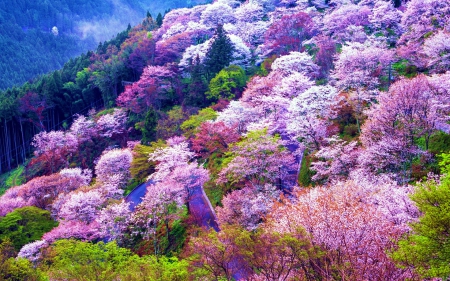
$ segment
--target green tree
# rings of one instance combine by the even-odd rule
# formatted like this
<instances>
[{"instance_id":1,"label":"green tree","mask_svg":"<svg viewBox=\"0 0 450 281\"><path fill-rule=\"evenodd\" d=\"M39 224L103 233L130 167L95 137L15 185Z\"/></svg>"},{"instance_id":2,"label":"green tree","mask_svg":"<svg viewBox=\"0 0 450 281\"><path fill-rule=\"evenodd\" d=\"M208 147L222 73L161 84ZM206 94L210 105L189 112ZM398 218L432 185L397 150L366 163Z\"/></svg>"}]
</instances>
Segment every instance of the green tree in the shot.
<instances>
[{"instance_id":1,"label":"green tree","mask_svg":"<svg viewBox=\"0 0 450 281\"><path fill-rule=\"evenodd\" d=\"M159 117L159 116L156 110L152 107L150 107L146 114L143 127L141 129L143 137L142 138L141 143L143 144L147 144L152 141L156 140L156 128L158 123Z\"/></svg>"},{"instance_id":2,"label":"green tree","mask_svg":"<svg viewBox=\"0 0 450 281\"><path fill-rule=\"evenodd\" d=\"M23 245L41 239L42 235L58 225L58 223L52 219L49 211L43 210L32 206L17 209L10 213L0 219L0 241L12 240L16 250L20 250Z\"/></svg>"},{"instance_id":3,"label":"green tree","mask_svg":"<svg viewBox=\"0 0 450 281\"><path fill-rule=\"evenodd\" d=\"M450 277L450 205L450 177L448 173L450 169L450 155L443 155L443 159L440 163L442 170L448 174L439 184L433 180L420 184L411 198L416 204L419 210L422 215L418 221L411 224L412 232L410 235L398 242L399 247L392 255L393 259L402 267L411 267L423 278L429 278L438 277L444 280Z\"/></svg>"},{"instance_id":4,"label":"green tree","mask_svg":"<svg viewBox=\"0 0 450 281\"><path fill-rule=\"evenodd\" d=\"M212 44L207 52L204 63L206 68L208 81L214 76L221 70L229 65L233 59L233 55L234 47L231 41L224 30L222 25L218 25L214 35Z\"/></svg>"},{"instance_id":5,"label":"green tree","mask_svg":"<svg viewBox=\"0 0 450 281\"><path fill-rule=\"evenodd\" d=\"M96 244L72 240L58 240L50 249L44 258L45 264L49 264L47 271L51 280L96 280L100 281L119 280L153 280L158 281L169 280L186 280L188 272L187 269L188 265L186 261L178 261L178 259L174 258L148 256L140 257L134 254L128 249L118 247L116 243L112 242L105 244L102 242Z\"/></svg>"},{"instance_id":6,"label":"green tree","mask_svg":"<svg viewBox=\"0 0 450 281\"><path fill-rule=\"evenodd\" d=\"M209 86L209 90L206 94L209 100L213 100L226 99L230 100L234 98L239 96L242 92L246 84L247 78L244 70L240 66L232 65L228 67L221 70L215 77L211 79Z\"/></svg>"},{"instance_id":7,"label":"green tree","mask_svg":"<svg viewBox=\"0 0 450 281\"><path fill-rule=\"evenodd\" d=\"M205 93L208 89L207 82L205 76L205 69L204 65L200 63L200 59L198 55L192 62L190 66L190 78L188 81L187 94L185 98L185 103L194 106L203 107L207 105L206 96L205 98Z\"/></svg>"},{"instance_id":8,"label":"green tree","mask_svg":"<svg viewBox=\"0 0 450 281\"><path fill-rule=\"evenodd\" d=\"M197 129L202 123L207 121L210 120L214 120L216 119L218 115L216 111L211 108L208 107L201 110L195 115L191 115L188 120L184 121L181 125L180 128L187 133L184 134L188 137L189 137L195 134L197 130Z\"/></svg>"},{"instance_id":9,"label":"green tree","mask_svg":"<svg viewBox=\"0 0 450 281\"><path fill-rule=\"evenodd\" d=\"M161 26L163 22L163 18L161 14L162 13L158 13L156 20L156 22L159 27Z\"/></svg>"},{"instance_id":10,"label":"green tree","mask_svg":"<svg viewBox=\"0 0 450 281\"><path fill-rule=\"evenodd\" d=\"M16 259L15 257L17 253L14 248L12 243L8 240L4 240L0 245L0 280L19 281L33 281L48 280L44 276L41 271L33 267L32 263L26 259L20 258Z\"/></svg>"}]
</instances>

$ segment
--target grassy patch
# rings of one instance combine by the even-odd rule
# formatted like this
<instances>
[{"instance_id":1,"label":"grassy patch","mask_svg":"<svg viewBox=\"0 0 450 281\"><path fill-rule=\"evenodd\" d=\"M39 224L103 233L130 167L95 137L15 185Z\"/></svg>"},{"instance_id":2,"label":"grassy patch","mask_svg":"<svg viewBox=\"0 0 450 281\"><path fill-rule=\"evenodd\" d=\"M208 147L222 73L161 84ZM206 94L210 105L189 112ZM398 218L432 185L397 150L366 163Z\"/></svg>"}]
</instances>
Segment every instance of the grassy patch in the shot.
<instances>
[{"instance_id":1,"label":"grassy patch","mask_svg":"<svg viewBox=\"0 0 450 281\"><path fill-rule=\"evenodd\" d=\"M25 179L23 174L24 170L24 166L19 166L19 167L11 171L0 176L0 195L4 194L4 193L7 189L11 187L20 185L24 183Z\"/></svg>"}]
</instances>

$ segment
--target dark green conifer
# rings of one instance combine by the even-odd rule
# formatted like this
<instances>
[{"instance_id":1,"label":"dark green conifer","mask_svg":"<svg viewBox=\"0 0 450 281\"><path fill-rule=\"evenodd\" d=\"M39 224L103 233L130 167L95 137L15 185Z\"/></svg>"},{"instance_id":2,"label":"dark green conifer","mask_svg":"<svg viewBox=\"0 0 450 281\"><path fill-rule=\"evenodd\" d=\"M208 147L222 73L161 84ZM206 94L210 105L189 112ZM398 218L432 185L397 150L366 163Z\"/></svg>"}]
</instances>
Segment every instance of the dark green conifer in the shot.
<instances>
[{"instance_id":1,"label":"dark green conifer","mask_svg":"<svg viewBox=\"0 0 450 281\"><path fill-rule=\"evenodd\" d=\"M207 77L208 81L218 73L224 68L228 66L231 62L233 58L234 47L231 41L224 30L222 25L218 25L213 38L213 41L206 55L205 60L205 65L207 73Z\"/></svg>"},{"instance_id":2,"label":"dark green conifer","mask_svg":"<svg viewBox=\"0 0 450 281\"><path fill-rule=\"evenodd\" d=\"M160 26L161 26L163 22L163 18L161 14L162 13L158 13L156 20L157 25Z\"/></svg>"}]
</instances>

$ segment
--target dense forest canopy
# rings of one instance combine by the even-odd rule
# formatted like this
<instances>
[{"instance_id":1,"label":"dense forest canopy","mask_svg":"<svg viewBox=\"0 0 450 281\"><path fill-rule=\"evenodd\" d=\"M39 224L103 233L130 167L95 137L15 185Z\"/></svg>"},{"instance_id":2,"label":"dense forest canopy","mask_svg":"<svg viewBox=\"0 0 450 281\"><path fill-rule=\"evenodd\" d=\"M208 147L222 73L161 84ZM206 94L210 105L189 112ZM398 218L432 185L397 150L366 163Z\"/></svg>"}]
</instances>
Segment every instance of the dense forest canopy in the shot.
<instances>
[{"instance_id":1,"label":"dense forest canopy","mask_svg":"<svg viewBox=\"0 0 450 281\"><path fill-rule=\"evenodd\" d=\"M180 0L168 1L130 0L114 1L110 0L88 1L83 0L45 1L40 0L34 1L15 1L1 1L0 6L0 27L2 31L0 35L0 47L2 51L0 55L0 89L4 89L21 84L37 76L62 67L69 59L89 50L95 49L98 43L110 39L119 32L125 29L128 24L136 25L149 10L156 17L158 13L163 13L170 9L191 6L203 2Z\"/></svg>"},{"instance_id":2,"label":"dense forest canopy","mask_svg":"<svg viewBox=\"0 0 450 281\"><path fill-rule=\"evenodd\" d=\"M208 4L172 10L155 16L149 13L138 24L99 44L95 50L69 60L64 66L17 87L0 92L0 171L0 236L0 279L21 280L144 280L266 280L446 280L450 278L449 234L450 222L450 2L437 0L386 1L382 0L247 0L218 0Z\"/></svg>"}]
</instances>

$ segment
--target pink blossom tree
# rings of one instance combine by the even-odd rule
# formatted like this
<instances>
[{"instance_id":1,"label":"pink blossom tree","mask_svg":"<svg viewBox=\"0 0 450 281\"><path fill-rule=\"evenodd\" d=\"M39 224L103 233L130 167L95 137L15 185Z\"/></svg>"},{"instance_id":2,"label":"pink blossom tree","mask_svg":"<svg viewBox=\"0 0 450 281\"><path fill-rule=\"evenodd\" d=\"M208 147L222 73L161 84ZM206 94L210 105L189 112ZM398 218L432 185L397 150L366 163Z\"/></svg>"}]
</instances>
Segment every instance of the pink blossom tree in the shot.
<instances>
[{"instance_id":1,"label":"pink blossom tree","mask_svg":"<svg viewBox=\"0 0 450 281\"><path fill-rule=\"evenodd\" d=\"M326 86L313 86L291 101L289 109L290 116L287 128L288 133L289 133L297 138L301 138L307 146L311 146L316 149L320 149L321 144L327 135L327 126L329 123L329 119L333 118L335 113L333 107L337 105L337 90L333 87L328 85Z\"/></svg>"},{"instance_id":2,"label":"pink blossom tree","mask_svg":"<svg viewBox=\"0 0 450 281\"><path fill-rule=\"evenodd\" d=\"M323 26L322 30L324 34L330 36L338 42L351 41L355 41L356 38L360 42L364 42L366 38L364 32L362 32L362 36L355 36L354 30L361 30L363 31L363 27L369 25L369 17L371 14L371 9L367 6L361 6L350 3L346 4L339 7L330 13L326 15L323 20Z\"/></svg>"},{"instance_id":3,"label":"pink blossom tree","mask_svg":"<svg viewBox=\"0 0 450 281\"><path fill-rule=\"evenodd\" d=\"M425 53L428 57L428 67L433 69L436 72L442 72L450 68L450 32L443 31L439 31L434 35L430 37L425 40L423 49Z\"/></svg>"},{"instance_id":4,"label":"pink blossom tree","mask_svg":"<svg viewBox=\"0 0 450 281\"><path fill-rule=\"evenodd\" d=\"M105 152L100 158L97 163L95 167L95 171L97 176L97 181L107 183L111 180L113 182L119 183L118 186L123 188L127 183L130 178L130 171L129 171L133 157L131 151L128 149L114 149ZM115 175L114 179L112 177Z\"/></svg>"},{"instance_id":5,"label":"pink blossom tree","mask_svg":"<svg viewBox=\"0 0 450 281\"><path fill-rule=\"evenodd\" d=\"M79 239L83 241L92 241L100 238L98 228L99 230L99 224L95 221L90 224L85 224L87 223L77 220L73 220L69 221L61 221L58 227L54 228L43 236L43 240L47 241L50 244L60 239L68 239L70 238Z\"/></svg>"},{"instance_id":6,"label":"pink blossom tree","mask_svg":"<svg viewBox=\"0 0 450 281\"><path fill-rule=\"evenodd\" d=\"M343 278L351 278L356 275L363 279L384 278L391 280L403 280L409 276L407 270L397 268L385 252L395 245L395 240L400 238L405 231L404 225L397 225L389 219L376 203L367 197L372 196L357 183L350 181L326 187L319 187L299 192L297 200L274 209L269 220L275 230L282 233L294 233L301 226L311 235L313 244L319 246L323 249L327 260L331 263L331 267L337 269L336 273ZM332 273L327 271L327 275Z\"/></svg>"},{"instance_id":7,"label":"pink blossom tree","mask_svg":"<svg viewBox=\"0 0 450 281\"><path fill-rule=\"evenodd\" d=\"M199 129L195 136L192 140L192 149L203 157L203 158L207 158L210 154L216 153L221 154L228 150L230 144L236 142L240 136L234 127L230 127L221 122L214 123L210 122L205 122L201 124Z\"/></svg>"},{"instance_id":8,"label":"pink blossom tree","mask_svg":"<svg viewBox=\"0 0 450 281\"><path fill-rule=\"evenodd\" d=\"M252 187L247 186L240 190L236 190L225 196L222 201L223 207L217 207L217 214L218 220L221 225L226 224L234 224L239 225L248 230L255 230L263 220L272 207L275 201L278 200L280 193L276 186L265 184L266 185Z\"/></svg>"},{"instance_id":9,"label":"pink blossom tree","mask_svg":"<svg viewBox=\"0 0 450 281\"><path fill-rule=\"evenodd\" d=\"M118 105L122 106L136 113L141 113L146 112L151 105L153 105L160 100L171 98L167 96L169 92L173 91L173 80L175 76L175 73L166 67L160 66L147 66L144 70L139 80L131 85L126 86L125 91L118 97L117 101Z\"/></svg>"},{"instance_id":10,"label":"pink blossom tree","mask_svg":"<svg viewBox=\"0 0 450 281\"><path fill-rule=\"evenodd\" d=\"M19 252L17 257L21 258L25 258L34 263L36 263L41 257L41 250L49 245L47 241L43 240L37 240L39 241L32 242L25 245L21 248Z\"/></svg>"},{"instance_id":11,"label":"pink blossom tree","mask_svg":"<svg viewBox=\"0 0 450 281\"><path fill-rule=\"evenodd\" d=\"M358 163L359 150L356 140L348 143L340 139L336 135L326 140L328 145L321 148L315 155L319 160L312 163L311 169L317 173L312 178L313 180L318 181L326 180L329 182L345 179L349 176L350 172L356 167Z\"/></svg>"},{"instance_id":12,"label":"pink blossom tree","mask_svg":"<svg viewBox=\"0 0 450 281\"><path fill-rule=\"evenodd\" d=\"M254 108L246 106L243 102L239 101L230 101L229 105L225 109L219 113L217 118L215 122L222 122L226 125L231 127L235 127L238 133L240 134L245 132L249 123L256 120L258 117L257 111Z\"/></svg>"},{"instance_id":13,"label":"pink blossom tree","mask_svg":"<svg viewBox=\"0 0 450 281\"><path fill-rule=\"evenodd\" d=\"M95 220L99 212L100 207L102 206L105 200L101 193L95 190L91 190L86 192L73 192L68 195L64 203L58 213L58 217L64 220L69 221L73 221L77 220L88 224Z\"/></svg>"},{"instance_id":14,"label":"pink blossom tree","mask_svg":"<svg viewBox=\"0 0 450 281\"><path fill-rule=\"evenodd\" d=\"M96 219L95 219L99 226L100 227L99 232L102 237L107 237L109 241L120 241L123 234L126 230L128 226L131 213L129 207L129 203L122 201L121 203L108 205L106 208L102 209Z\"/></svg>"},{"instance_id":15,"label":"pink blossom tree","mask_svg":"<svg viewBox=\"0 0 450 281\"><path fill-rule=\"evenodd\" d=\"M273 71L280 71L284 75L288 75L294 73L292 72L297 72L302 73L311 78L315 78L318 74L319 68L313 61L311 56L306 53L295 52L291 52L287 55L281 56L274 61L271 67Z\"/></svg>"},{"instance_id":16,"label":"pink blossom tree","mask_svg":"<svg viewBox=\"0 0 450 281\"><path fill-rule=\"evenodd\" d=\"M226 165L219 174L218 183L226 183L235 184L241 182L248 182L254 185L261 185L265 183L269 183L276 184L285 179L294 164L294 157L284 149L279 136L270 136L265 129L261 131L249 132L243 141L238 142L231 147Z\"/></svg>"},{"instance_id":17,"label":"pink blossom tree","mask_svg":"<svg viewBox=\"0 0 450 281\"><path fill-rule=\"evenodd\" d=\"M72 124L70 128L70 132L81 142L89 140L96 136L98 133L96 129L96 126L94 121L82 115L78 115L77 117Z\"/></svg>"},{"instance_id":18,"label":"pink blossom tree","mask_svg":"<svg viewBox=\"0 0 450 281\"><path fill-rule=\"evenodd\" d=\"M360 126L363 115L364 105L374 99L378 92L377 87L381 85L380 77L393 60L393 53L385 48L370 44L366 45L358 43L351 43L342 47L342 51L335 62L335 70L331 77L337 79L337 85L340 90L344 90L350 92L347 101L353 108L355 112L355 116L357 123L359 133L360 131Z\"/></svg>"},{"instance_id":19,"label":"pink blossom tree","mask_svg":"<svg viewBox=\"0 0 450 281\"><path fill-rule=\"evenodd\" d=\"M284 15L281 19L277 20L270 26L265 35L265 46L268 50L268 52L272 52L278 54L286 54L293 51L301 52L303 40L304 41L311 38L316 31L314 23L309 15L303 12L290 15Z\"/></svg>"},{"instance_id":20,"label":"pink blossom tree","mask_svg":"<svg viewBox=\"0 0 450 281\"><path fill-rule=\"evenodd\" d=\"M189 150L188 143L185 141L171 143L171 139L169 139L167 143L171 144L167 147L161 148L156 149L149 157L149 161L155 161L158 163L156 167L156 172L149 176L149 178L157 181L161 181L165 179L172 172L179 166L186 166L188 161L192 159L195 155L195 153Z\"/></svg>"},{"instance_id":21,"label":"pink blossom tree","mask_svg":"<svg viewBox=\"0 0 450 281\"><path fill-rule=\"evenodd\" d=\"M67 165L67 159L68 154L75 152L78 146L78 140L73 134L60 131L54 131L46 132L44 131L34 136L32 144L35 148L34 154L41 157L48 169L50 173L56 172L58 167L62 166Z\"/></svg>"},{"instance_id":22,"label":"pink blossom tree","mask_svg":"<svg viewBox=\"0 0 450 281\"><path fill-rule=\"evenodd\" d=\"M209 5L208 5L201 15L201 22L210 28L214 28L218 25L222 25L226 23L233 23L235 20L233 9L227 4L218 1L214 3Z\"/></svg>"},{"instance_id":23,"label":"pink blossom tree","mask_svg":"<svg viewBox=\"0 0 450 281\"><path fill-rule=\"evenodd\" d=\"M8 189L1 198L0 209L0 215L5 215L15 209L15 208L27 206L35 206L44 209L49 209L54 200L61 194L68 193L83 186L88 182L89 176L83 175L83 173L73 173L69 174L63 170L63 174L54 174L47 176L37 177L22 185Z\"/></svg>"},{"instance_id":24,"label":"pink blossom tree","mask_svg":"<svg viewBox=\"0 0 450 281\"><path fill-rule=\"evenodd\" d=\"M100 136L110 138L122 138L126 131L126 127L125 127L127 119L127 115L125 111L121 109L114 109L114 112L111 114L107 114L100 116L96 122L96 127L100 135Z\"/></svg>"},{"instance_id":25,"label":"pink blossom tree","mask_svg":"<svg viewBox=\"0 0 450 281\"><path fill-rule=\"evenodd\" d=\"M432 86L426 76L420 75L412 79L402 79L392 85L389 91L381 94L378 99L378 104L374 105L368 112L369 120L364 124L361 140L368 152L372 152L372 157L365 156L363 163L372 166L374 171L388 171L396 173L401 171L404 178L408 179L408 168L414 156L420 152L414 140L424 136L425 141L425 149L428 149L430 136L439 129L448 127L447 121L449 108L448 103L449 91L441 92Z\"/></svg>"}]
</instances>

